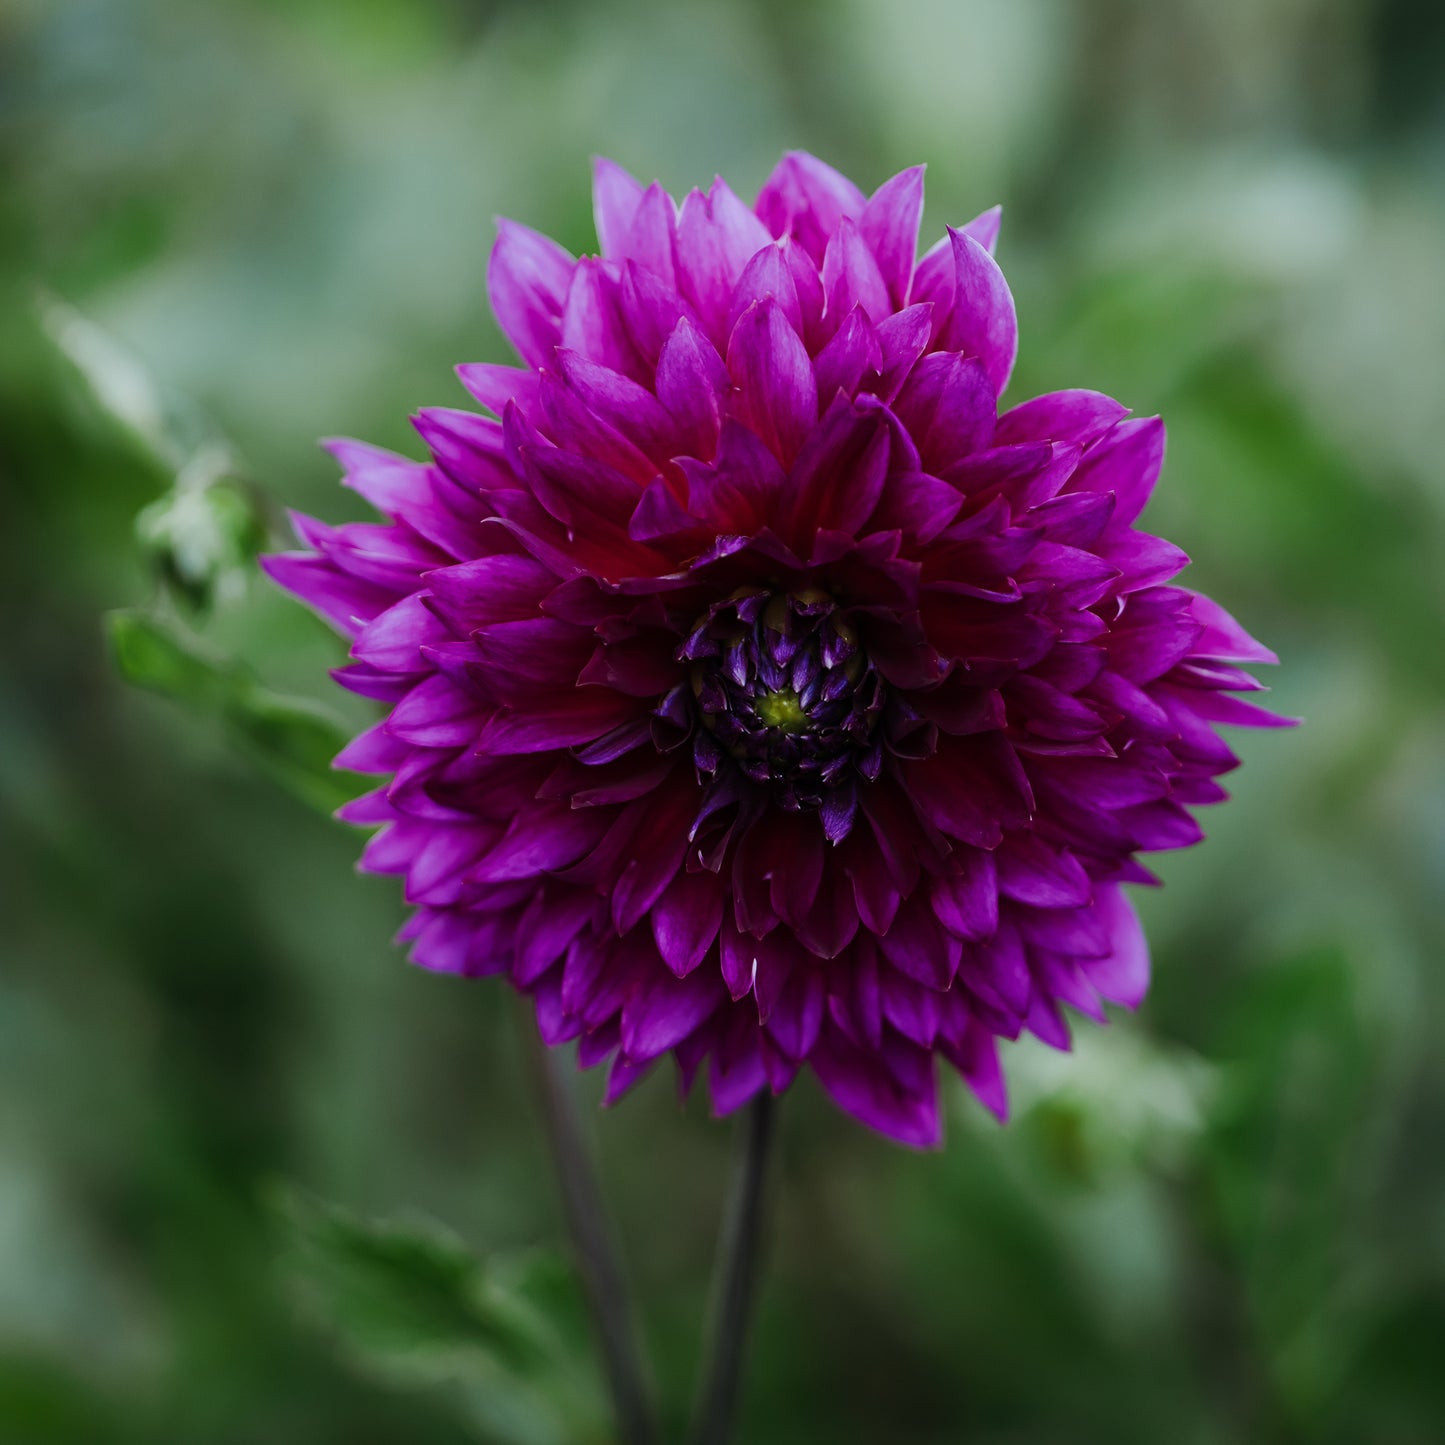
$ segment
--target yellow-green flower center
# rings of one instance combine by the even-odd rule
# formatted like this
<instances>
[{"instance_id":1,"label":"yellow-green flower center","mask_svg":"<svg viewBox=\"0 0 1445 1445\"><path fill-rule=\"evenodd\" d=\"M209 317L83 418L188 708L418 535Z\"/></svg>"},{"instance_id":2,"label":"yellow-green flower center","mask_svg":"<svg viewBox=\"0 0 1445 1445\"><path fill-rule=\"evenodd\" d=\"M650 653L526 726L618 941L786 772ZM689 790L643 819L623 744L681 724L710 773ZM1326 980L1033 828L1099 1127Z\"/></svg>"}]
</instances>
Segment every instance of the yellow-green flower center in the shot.
<instances>
[{"instance_id":1,"label":"yellow-green flower center","mask_svg":"<svg viewBox=\"0 0 1445 1445\"><path fill-rule=\"evenodd\" d=\"M766 692L758 698L755 704L757 714L765 726L787 732L796 732L806 728L809 721L796 691L790 685L777 690Z\"/></svg>"}]
</instances>

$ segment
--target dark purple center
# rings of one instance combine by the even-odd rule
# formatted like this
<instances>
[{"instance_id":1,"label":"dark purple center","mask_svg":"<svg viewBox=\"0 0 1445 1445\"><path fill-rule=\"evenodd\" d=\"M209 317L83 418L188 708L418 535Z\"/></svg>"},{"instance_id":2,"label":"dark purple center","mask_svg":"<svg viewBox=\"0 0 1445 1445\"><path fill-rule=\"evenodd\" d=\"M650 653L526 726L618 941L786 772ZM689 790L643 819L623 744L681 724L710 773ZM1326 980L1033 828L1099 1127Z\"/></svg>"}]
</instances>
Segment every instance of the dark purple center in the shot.
<instances>
[{"instance_id":1,"label":"dark purple center","mask_svg":"<svg viewBox=\"0 0 1445 1445\"><path fill-rule=\"evenodd\" d=\"M699 774L714 778L730 764L753 782L770 787L779 805L791 811L822 808L828 835L842 837L852 820L858 778L871 781L879 775L882 759L879 725L884 703L884 685L831 598L818 590L790 593L742 592L714 605L682 644L677 657L690 665L694 758Z\"/></svg>"}]
</instances>

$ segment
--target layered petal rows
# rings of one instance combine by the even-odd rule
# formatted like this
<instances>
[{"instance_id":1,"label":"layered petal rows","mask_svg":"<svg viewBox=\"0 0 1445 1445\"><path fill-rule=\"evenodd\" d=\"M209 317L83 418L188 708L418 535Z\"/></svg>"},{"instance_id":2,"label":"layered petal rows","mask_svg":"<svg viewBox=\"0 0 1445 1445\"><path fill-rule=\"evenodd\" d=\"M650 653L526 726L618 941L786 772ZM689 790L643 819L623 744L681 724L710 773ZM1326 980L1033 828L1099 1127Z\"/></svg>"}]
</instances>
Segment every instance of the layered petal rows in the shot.
<instances>
[{"instance_id":1,"label":"layered petal rows","mask_svg":"<svg viewBox=\"0 0 1445 1445\"><path fill-rule=\"evenodd\" d=\"M604 160L595 173L598 255L576 259L543 235L504 221L487 272L493 311L525 364L457 369L482 411L431 408L414 419L431 457L421 464L350 441L331 444L350 484L388 520L336 528L299 517L301 551L266 559L269 572L352 639L340 683L384 705L385 718L344 750L338 765L389 780L343 813L374 832L363 866L404 877L412 959L427 968L470 976L501 974L532 998L547 1042L576 1040L583 1065L610 1061L609 1098L670 1052L686 1088L702 1072L718 1113L787 1086L806 1064L840 1106L897 1140L927 1146L941 1137L935 1055L953 1065L990 1110L1007 1111L997 1043L1026 1031L1067 1048L1065 1006L1102 1021L1105 1002L1136 1006L1150 978L1147 946L1121 884L1153 881L1135 855L1199 840L1191 808L1226 797L1214 778L1237 764L1215 726L1280 721L1237 695L1260 687L1239 665L1276 660L1214 602L1170 582L1188 560L1176 546L1134 528L1164 459L1164 428L1089 390L1053 393L998 412L1018 344L1013 299L993 256L999 213L986 212L917 259L923 169L898 174L870 198L815 158L788 154L749 208L720 179L680 203Z\"/></svg>"}]
</instances>

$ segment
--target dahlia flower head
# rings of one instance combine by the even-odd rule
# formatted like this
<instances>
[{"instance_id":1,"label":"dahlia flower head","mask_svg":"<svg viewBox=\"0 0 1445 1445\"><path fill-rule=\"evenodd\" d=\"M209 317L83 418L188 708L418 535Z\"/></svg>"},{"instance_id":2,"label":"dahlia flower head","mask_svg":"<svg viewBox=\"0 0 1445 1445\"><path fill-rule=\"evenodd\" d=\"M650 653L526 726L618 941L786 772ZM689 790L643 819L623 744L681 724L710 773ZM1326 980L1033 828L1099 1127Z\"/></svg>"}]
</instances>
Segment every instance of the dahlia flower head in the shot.
<instances>
[{"instance_id":1,"label":"dahlia flower head","mask_svg":"<svg viewBox=\"0 0 1445 1445\"><path fill-rule=\"evenodd\" d=\"M485 412L435 407L413 419L431 457L420 463L349 440L330 443L350 485L388 520L335 527L297 517L303 550L266 559L269 573L352 639L337 681L387 710L336 759L339 767L389 779L341 815L373 829L361 866L404 876L411 959L428 969L471 977L500 974L532 999L547 1044L575 1040L583 1066L610 1060L609 1102L670 1053L686 1090L701 1073L719 1115L788 1085L805 1065L839 1106L891 1138L923 1147L941 1139L937 1055L1001 1118L1007 1106L997 1044L1025 1032L1067 1049L1066 1007L1103 1022L1105 1002L1137 1006L1150 979L1147 946L1122 885L1156 881L1135 855L1199 841L1191 808L1227 797L1214 778L1238 764L1215 725L1280 721L1233 694L1260 687L1238 664L1277 660L1216 603L1170 582L1188 560L1176 546L1135 528L1164 458L1164 427L1091 390L1054 392L999 412L1018 344L1014 301L993 255L1000 212L987 211L917 258L924 169L902 171L870 197L818 159L787 154L748 208L721 179L677 202L604 160L594 172L599 255L578 258L531 229L503 220L487 269L492 310L524 365L463 364L458 376Z\"/></svg>"}]
</instances>

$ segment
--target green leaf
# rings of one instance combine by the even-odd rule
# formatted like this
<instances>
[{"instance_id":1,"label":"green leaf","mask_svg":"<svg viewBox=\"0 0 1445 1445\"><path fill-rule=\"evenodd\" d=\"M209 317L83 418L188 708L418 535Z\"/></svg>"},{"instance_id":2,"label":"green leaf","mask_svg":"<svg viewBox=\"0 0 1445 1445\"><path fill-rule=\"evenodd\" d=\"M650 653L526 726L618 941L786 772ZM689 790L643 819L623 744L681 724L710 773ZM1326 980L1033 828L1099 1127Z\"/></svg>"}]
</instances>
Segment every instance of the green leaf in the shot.
<instances>
[{"instance_id":1,"label":"green leaf","mask_svg":"<svg viewBox=\"0 0 1445 1445\"><path fill-rule=\"evenodd\" d=\"M533 1253L488 1268L440 1225L421 1218L372 1222L294 1190L284 1190L275 1201L287 1244L281 1260L283 1275L304 1316L330 1336L353 1366L395 1385L459 1384L469 1412L491 1437L523 1445L565 1445L606 1438L594 1374L571 1355L527 1283L545 1279L541 1302L553 1297L561 1267Z\"/></svg>"},{"instance_id":2,"label":"green leaf","mask_svg":"<svg viewBox=\"0 0 1445 1445\"><path fill-rule=\"evenodd\" d=\"M107 627L111 648L122 676L132 685L162 694L220 722L231 742L277 782L319 810L330 814L365 788L361 779L332 769L331 761L345 744L346 735L324 709L308 701L284 697L263 687L243 665L211 649L175 621L156 612L128 608L107 614Z\"/></svg>"}]
</instances>

